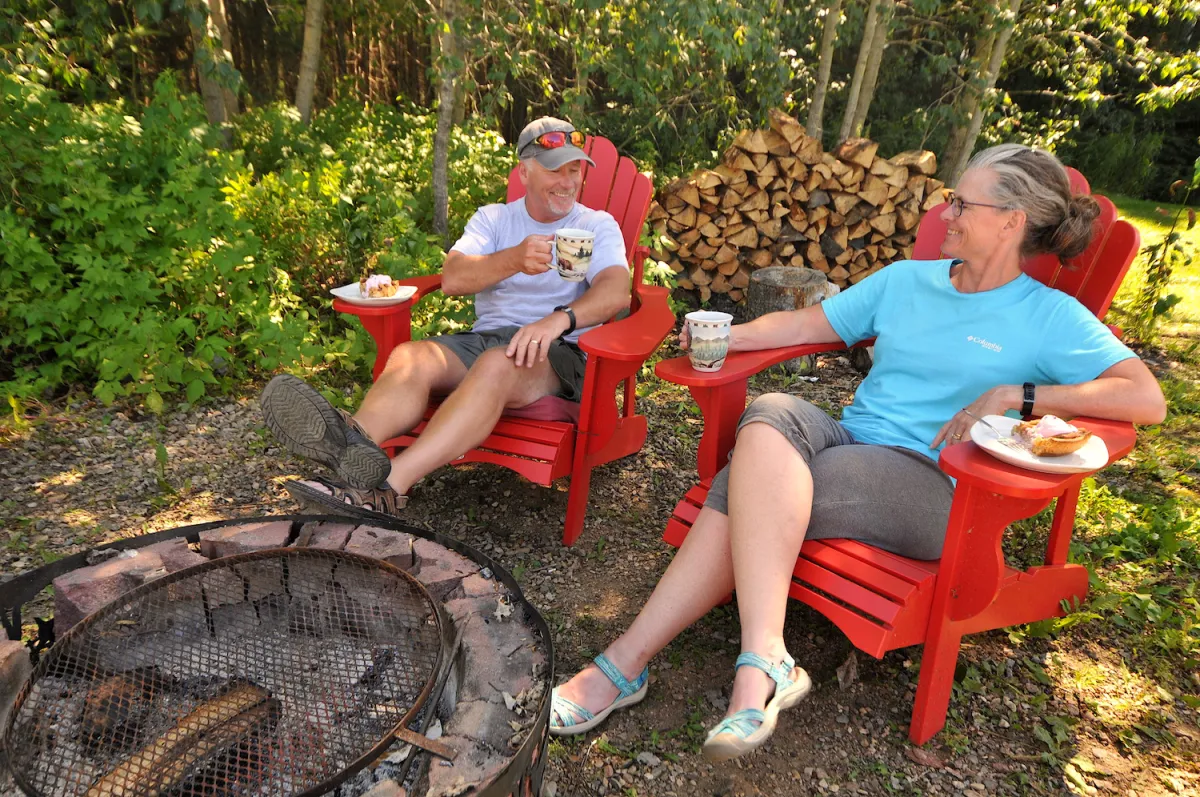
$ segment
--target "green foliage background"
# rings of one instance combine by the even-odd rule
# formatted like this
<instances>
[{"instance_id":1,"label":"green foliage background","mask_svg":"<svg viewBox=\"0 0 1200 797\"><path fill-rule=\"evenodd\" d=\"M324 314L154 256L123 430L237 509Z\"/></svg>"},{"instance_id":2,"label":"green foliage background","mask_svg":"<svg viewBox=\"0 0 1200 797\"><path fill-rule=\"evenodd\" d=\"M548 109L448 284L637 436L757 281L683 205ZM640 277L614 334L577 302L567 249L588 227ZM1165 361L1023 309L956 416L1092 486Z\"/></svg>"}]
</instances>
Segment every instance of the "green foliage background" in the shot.
<instances>
[{"instance_id":1,"label":"green foliage background","mask_svg":"<svg viewBox=\"0 0 1200 797\"><path fill-rule=\"evenodd\" d=\"M35 396L83 383L102 401L134 395L156 412L169 397L193 402L251 375L293 365L326 362L366 379L373 356L371 342L355 321L342 321L329 309L328 288L358 279L367 268L400 277L437 272L444 257L440 243L425 232L432 210L427 182L434 119L415 110L348 103L332 106L309 129L301 129L290 106L275 104L242 116L236 129L239 149L220 150L196 95L181 93L172 73L163 73L143 109L122 101L68 104L47 87L8 76L0 77L0 149L4 175L0 199L0 391L13 396ZM451 195L452 232L458 234L475 206L500 199L513 155L497 135L473 123L458 130L452 145L456 168ZM470 319L470 302L435 296L416 312L417 336L457 328Z\"/></svg>"},{"instance_id":2,"label":"green foliage background","mask_svg":"<svg viewBox=\"0 0 1200 797\"><path fill-rule=\"evenodd\" d=\"M815 78L825 0L456 0L452 18L414 0L369 0L327 5L316 115L306 128L293 109L305 0L227 3L233 64L217 71L245 108L223 132L209 128L199 101L189 22L203 16L204 0L27 0L0 8L0 391L11 396L52 396L81 385L105 402L131 395L157 411L168 400L195 401L263 371L323 365L365 382L372 344L355 322L338 319L327 304L328 289L373 270L404 276L437 271L445 241L432 239L431 154L438 69L460 74L459 112L451 143L450 238L455 236L476 206L501 199L513 156L507 145L529 118L545 113L566 116L587 131L607 136L661 182L711 162L738 129L761 124L772 106L804 116ZM1173 180L1189 175L1200 151L1200 34L1194 1L1065 0L1019 19L978 146L1010 139L1049 147L1088 174L1098 188L1159 197ZM969 46L994 16L983 0L914 0L898 5L866 131L886 153L918 147L939 150L956 124L955 99L974 82ZM825 116L825 144L831 147L843 112L868 5L846 1ZM417 309L417 335L453 330L470 320L470 303L435 295ZM438 31L451 31L462 47L454 57L440 58L433 45Z\"/></svg>"}]
</instances>

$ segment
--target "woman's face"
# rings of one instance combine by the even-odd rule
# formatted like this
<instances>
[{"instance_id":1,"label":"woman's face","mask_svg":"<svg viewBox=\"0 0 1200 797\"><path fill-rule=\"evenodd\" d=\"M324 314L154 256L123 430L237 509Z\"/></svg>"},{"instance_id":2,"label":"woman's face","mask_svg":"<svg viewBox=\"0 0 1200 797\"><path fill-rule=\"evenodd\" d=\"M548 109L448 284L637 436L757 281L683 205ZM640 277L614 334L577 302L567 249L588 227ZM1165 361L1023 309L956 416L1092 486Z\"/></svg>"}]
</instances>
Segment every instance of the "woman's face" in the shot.
<instances>
[{"instance_id":1,"label":"woman's face","mask_svg":"<svg viewBox=\"0 0 1200 797\"><path fill-rule=\"evenodd\" d=\"M988 205L1000 205L991 192L998 176L989 168L975 168L967 171L959 181L954 193L963 203L960 216L952 205L943 210L941 217L947 224L947 234L941 250L945 255L969 261L988 257L994 253L1004 239L1012 234L1013 211Z\"/></svg>"}]
</instances>

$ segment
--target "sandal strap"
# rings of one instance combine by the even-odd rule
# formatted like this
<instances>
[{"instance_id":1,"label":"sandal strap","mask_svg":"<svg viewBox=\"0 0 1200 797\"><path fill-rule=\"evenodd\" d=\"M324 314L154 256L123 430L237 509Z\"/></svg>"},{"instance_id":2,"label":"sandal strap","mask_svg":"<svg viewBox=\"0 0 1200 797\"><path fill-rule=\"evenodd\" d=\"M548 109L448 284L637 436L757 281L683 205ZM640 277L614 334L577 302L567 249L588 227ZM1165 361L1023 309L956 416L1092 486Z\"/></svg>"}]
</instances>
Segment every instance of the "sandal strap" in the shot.
<instances>
[{"instance_id":1,"label":"sandal strap","mask_svg":"<svg viewBox=\"0 0 1200 797\"><path fill-rule=\"evenodd\" d=\"M358 433L368 442L373 442L371 438L366 432L359 422L347 411L337 407L336 410L346 425Z\"/></svg>"},{"instance_id":2,"label":"sandal strap","mask_svg":"<svg viewBox=\"0 0 1200 797\"><path fill-rule=\"evenodd\" d=\"M594 714L576 703L558 694L557 688L552 691L551 720L552 725L565 728L594 720Z\"/></svg>"},{"instance_id":3,"label":"sandal strap","mask_svg":"<svg viewBox=\"0 0 1200 797\"><path fill-rule=\"evenodd\" d=\"M639 691L645 683L648 677L648 667L643 669L642 673L631 683L611 661L603 654L598 654L593 661L600 670L618 689L620 693L620 698L625 698Z\"/></svg>"},{"instance_id":4,"label":"sandal strap","mask_svg":"<svg viewBox=\"0 0 1200 797\"><path fill-rule=\"evenodd\" d=\"M408 495L399 495L391 487L379 488L357 488L316 475L307 480L323 484L330 492L332 499L338 503L344 503L356 508L365 509L379 513L394 515L407 506Z\"/></svg>"},{"instance_id":5,"label":"sandal strap","mask_svg":"<svg viewBox=\"0 0 1200 797\"><path fill-rule=\"evenodd\" d=\"M741 739L745 739L759 729L765 720L765 713L758 709L744 709L722 719L708 734L709 739L724 733L729 733Z\"/></svg>"},{"instance_id":6,"label":"sandal strap","mask_svg":"<svg viewBox=\"0 0 1200 797\"><path fill-rule=\"evenodd\" d=\"M781 662L773 664L758 654L751 652L742 652L738 657L735 663L735 671L742 666L749 666L760 670L768 675L776 683L777 691L788 688L793 684L793 680L789 677L795 667L795 660L785 651Z\"/></svg>"}]
</instances>

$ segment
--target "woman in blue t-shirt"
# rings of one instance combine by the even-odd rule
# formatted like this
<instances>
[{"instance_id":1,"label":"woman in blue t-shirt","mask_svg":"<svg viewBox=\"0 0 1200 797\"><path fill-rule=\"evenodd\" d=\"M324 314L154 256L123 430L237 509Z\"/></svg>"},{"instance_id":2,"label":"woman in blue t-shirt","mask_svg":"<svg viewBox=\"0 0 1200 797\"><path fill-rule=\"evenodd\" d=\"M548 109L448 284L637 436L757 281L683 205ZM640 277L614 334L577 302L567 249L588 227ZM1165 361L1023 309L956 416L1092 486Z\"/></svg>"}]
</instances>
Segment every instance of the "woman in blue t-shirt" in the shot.
<instances>
[{"instance_id":1,"label":"woman in blue t-shirt","mask_svg":"<svg viewBox=\"0 0 1200 797\"><path fill-rule=\"evenodd\" d=\"M778 712L799 702L811 688L808 675L787 655L783 635L788 587L799 550L805 538L852 538L910 557L928 559L939 557L955 486L937 465L938 449L962 439L977 417L1014 410L1070 417L1085 415L1149 424L1161 422L1167 412L1161 390L1148 368L1078 301L1023 274L1023 259L1050 252L1066 259L1085 251L1099 207L1090 196L1072 196L1066 171L1053 155L1018 145L1000 145L974 156L942 216L948 228L942 249L948 260L898 262L824 303L798 311L774 313L733 328L730 351L761 350L796 344L876 339L873 367L838 422L796 395L772 394L755 399L743 414L729 465L715 477L704 507L674 559L632 626L587 668L554 692L550 733L561 736L588 731L615 709L636 703L645 696L648 659L736 588L742 635L728 715L709 733L703 752L712 760L726 760L758 747L772 734Z\"/></svg>"}]
</instances>

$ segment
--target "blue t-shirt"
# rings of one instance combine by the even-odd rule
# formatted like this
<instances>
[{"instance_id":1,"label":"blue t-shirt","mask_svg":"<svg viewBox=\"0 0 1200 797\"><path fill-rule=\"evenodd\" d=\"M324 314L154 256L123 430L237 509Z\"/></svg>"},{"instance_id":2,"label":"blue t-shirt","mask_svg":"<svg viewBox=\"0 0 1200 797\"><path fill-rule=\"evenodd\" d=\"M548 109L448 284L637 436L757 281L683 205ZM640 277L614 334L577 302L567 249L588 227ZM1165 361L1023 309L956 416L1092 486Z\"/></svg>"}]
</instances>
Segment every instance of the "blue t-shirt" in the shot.
<instances>
[{"instance_id":1,"label":"blue t-shirt","mask_svg":"<svg viewBox=\"0 0 1200 797\"><path fill-rule=\"evenodd\" d=\"M835 332L847 345L875 336L874 364L843 414L842 423L858 441L871 444L901 446L937 459L937 453L929 446L939 430L956 412L1000 384L1076 384L1092 380L1116 363L1136 356L1077 300L1024 274L999 288L977 293L960 293L949 280L953 260L897 262L820 305Z\"/></svg>"}]
</instances>

